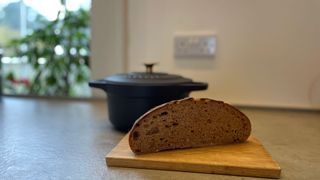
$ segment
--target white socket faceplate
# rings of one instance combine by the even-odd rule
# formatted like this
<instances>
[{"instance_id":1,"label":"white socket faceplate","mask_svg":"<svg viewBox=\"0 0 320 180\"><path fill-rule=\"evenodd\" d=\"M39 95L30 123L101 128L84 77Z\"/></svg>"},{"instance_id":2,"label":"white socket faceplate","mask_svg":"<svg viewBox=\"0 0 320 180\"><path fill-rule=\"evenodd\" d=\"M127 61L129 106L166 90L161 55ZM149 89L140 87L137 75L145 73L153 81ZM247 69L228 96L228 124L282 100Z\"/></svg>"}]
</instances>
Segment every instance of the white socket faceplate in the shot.
<instances>
[{"instance_id":1,"label":"white socket faceplate","mask_svg":"<svg viewBox=\"0 0 320 180\"><path fill-rule=\"evenodd\" d=\"M174 53L175 57L192 57L212 57L215 55L216 49L216 39L215 35L211 35L207 34L208 35L175 35L174 40Z\"/></svg>"}]
</instances>

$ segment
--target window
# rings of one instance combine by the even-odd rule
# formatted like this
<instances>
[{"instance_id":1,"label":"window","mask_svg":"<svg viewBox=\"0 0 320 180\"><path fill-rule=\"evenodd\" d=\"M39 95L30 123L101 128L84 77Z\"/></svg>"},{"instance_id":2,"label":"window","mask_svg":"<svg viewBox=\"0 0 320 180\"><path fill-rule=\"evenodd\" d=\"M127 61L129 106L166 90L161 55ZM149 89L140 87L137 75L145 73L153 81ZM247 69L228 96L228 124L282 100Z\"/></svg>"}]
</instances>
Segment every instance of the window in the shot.
<instances>
[{"instance_id":1,"label":"window","mask_svg":"<svg viewBox=\"0 0 320 180\"><path fill-rule=\"evenodd\" d=\"M67 0L63 1L57 0L2 0L0 3L0 45L3 50L3 58L1 59L2 69L3 94L24 94L58 96L90 96L90 90L87 84L89 77L89 54L90 56L89 45L90 37L89 18L90 0Z\"/></svg>"}]
</instances>

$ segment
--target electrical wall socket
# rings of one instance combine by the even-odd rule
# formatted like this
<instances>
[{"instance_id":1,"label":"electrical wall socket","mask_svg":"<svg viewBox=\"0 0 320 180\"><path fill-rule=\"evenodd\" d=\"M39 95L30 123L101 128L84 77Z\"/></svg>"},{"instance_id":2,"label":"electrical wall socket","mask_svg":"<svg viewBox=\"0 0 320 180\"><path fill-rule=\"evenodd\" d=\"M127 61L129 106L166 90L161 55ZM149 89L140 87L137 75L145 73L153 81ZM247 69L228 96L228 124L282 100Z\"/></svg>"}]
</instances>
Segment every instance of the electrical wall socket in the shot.
<instances>
[{"instance_id":1,"label":"electrical wall socket","mask_svg":"<svg viewBox=\"0 0 320 180\"><path fill-rule=\"evenodd\" d=\"M174 53L175 57L190 57L213 57L216 51L216 39L215 35L175 35L174 40Z\"/></svg>"}]
</instances>

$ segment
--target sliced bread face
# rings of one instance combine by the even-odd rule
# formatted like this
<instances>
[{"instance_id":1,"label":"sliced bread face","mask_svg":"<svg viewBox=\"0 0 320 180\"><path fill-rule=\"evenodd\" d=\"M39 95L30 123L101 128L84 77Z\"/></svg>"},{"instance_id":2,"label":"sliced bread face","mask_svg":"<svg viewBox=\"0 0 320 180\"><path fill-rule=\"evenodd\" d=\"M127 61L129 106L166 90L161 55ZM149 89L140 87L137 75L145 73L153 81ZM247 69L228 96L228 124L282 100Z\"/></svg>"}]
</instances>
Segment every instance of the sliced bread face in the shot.
<instances>
[{"instance_id":1,"label":"sliced bread face","mask_svg":"<svg viewBox=\"0 0 320 180\"><path fill-rule=\"evenodd\" d=\"M129 143L130 147L134 153L139 154L155 152L166 150L207 146L245 142L251 133L251 124L248 118L241 112L232 106L221 101L218 101L205 98L198 99L190 98L174 101L155 107L140 117L133 126L129 135Z\"/></svg>"}]
</instances>

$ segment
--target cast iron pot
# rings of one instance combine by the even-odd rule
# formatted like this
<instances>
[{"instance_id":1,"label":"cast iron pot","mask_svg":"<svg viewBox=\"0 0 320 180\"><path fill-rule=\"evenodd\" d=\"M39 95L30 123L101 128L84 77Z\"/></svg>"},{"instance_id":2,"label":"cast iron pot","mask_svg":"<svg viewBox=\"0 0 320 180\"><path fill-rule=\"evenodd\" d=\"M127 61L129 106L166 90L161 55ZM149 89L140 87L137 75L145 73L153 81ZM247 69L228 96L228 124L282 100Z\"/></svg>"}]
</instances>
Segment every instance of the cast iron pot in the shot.
<instances>
[{"instance_id":1,"label":"cast iron pot","mask_svg":"<svg viewBox=\"0 0 320 180\"><path fill-rule=\"evenodd\" d=\"M178 75L163 73L156 73L152 72L152 66L155 64L145 64L146 68L146 72L134 72L126 74L118 74L110 76L100 80L90 81L89 86L102 89L107 93L107 97L109 118L114 127L118 130L123 131L128 131L136 120L143 114L152 108L156 106L172 100L181 99L187 97L191 91L207 89L208 85L207 83L198 82L194 82L190 79Z\"/></svg>"}]
</instances>

